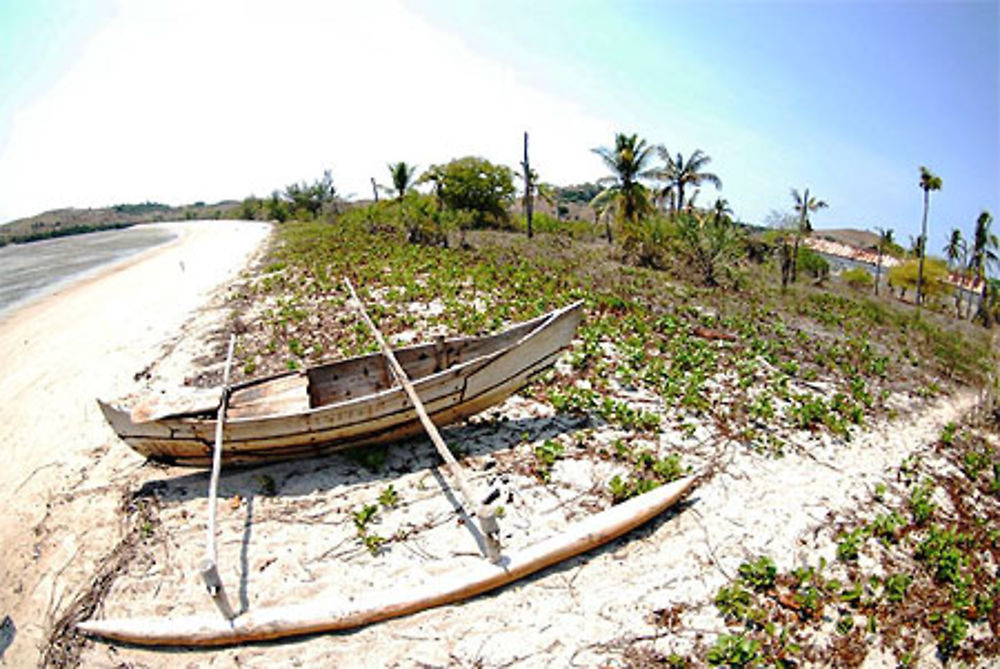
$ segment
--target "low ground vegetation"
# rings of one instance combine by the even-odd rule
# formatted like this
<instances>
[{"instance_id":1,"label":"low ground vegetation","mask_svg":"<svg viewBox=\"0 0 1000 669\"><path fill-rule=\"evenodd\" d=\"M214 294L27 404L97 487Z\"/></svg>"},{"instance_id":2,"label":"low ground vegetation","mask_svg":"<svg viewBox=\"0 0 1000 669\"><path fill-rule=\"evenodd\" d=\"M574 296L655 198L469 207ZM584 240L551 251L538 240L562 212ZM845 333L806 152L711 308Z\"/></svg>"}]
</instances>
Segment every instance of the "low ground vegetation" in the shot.
<instances>
[{"instance_id":1,"label":"low ground vegetation","mask_svg":"<svg viewBox=\"0 0 1000 669\"><path fill-rule=\"evenodd\" d=\"M476 230L468 218L416 192L398 200L353 208L330 220L281 225L261 272L244 286L234 304L234 327L240 333L237 376L246 378L378 350L372 337L347 307L342 277L350 276L382 330L399 346L439 335L485 334L576 300L584 300L586 317L564 363L524 394L559 414L574 415L579 431L528 445L529 462L505 464L546 484L557 483L560 461L582 458L616 463L600 495L613 504L682 475L692 467L683 445L734 440L760 457L771 458L807 448L811 438L842 444L878 417L892 418L916 401L940 395L957 385L986 385L993 360L987 330L954 326L944 317L859 293L839 283L775 286L775 256L750 260L743 231L695 213L664 221L658 261L645 268L629 264L622 237L612 247L578 221L544 223L530 242L516 230ZM811 661L858 663L873 638L902 663L916 657L929 642L945 660L996 656L998 649L982 633L997 624L996 539L989 520L996 518L998 460L988 424L975 424L942 435L940 455L960 474L943 474L929 461L902 463L898 479L886 483L854 518L832 518L826 529L838 542L838 562L805 564L779 574L767 556L746 562L737 579L717 593L715 604L732 629L687 657L661 660L738 665ZM385 501L358 509L358 537L375 556L389 542L371 529L372 517L392 507Z\"/></svg>"},{"instance_id":2,"label":"low ground vegetation","mask_svg":"<svg viewBox=\"0 0 1000 669\"><path fill-rule=\"evenodd\" d=\"M875 486L853 515L834 518L823 530L836 545L836 561L829 563L821 557L779 573L771 556L759 556L740 565L737 577L717 591L713 603L730 630L691 656L672 658L675 664L703 659L714 665L792 666L804 662L858 667L874 652L902 666L922 666L932 657L944 663L976 663L1000 653L1000 533L994 520L1000 516L1000 454L997 444L998 415L988 410L960 425L948 424L932 451L901 462L894 476Z\"/></svg>"}]
</instances>

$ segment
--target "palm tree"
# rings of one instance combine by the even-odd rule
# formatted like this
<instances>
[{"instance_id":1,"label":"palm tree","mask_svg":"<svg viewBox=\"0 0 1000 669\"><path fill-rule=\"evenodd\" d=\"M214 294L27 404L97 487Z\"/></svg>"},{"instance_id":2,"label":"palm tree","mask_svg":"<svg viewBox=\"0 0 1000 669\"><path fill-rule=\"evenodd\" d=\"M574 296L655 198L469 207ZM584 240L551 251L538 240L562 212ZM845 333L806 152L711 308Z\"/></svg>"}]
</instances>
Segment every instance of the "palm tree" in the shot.
<instances>
[{"instance_id":1,"label":"palm tree","mask_svg":"<svg viewBox=\"0 0 1000 669\"><path fill-rule=\"evenodd\" d=\"M396 199L401 202L406 193L415 185L416 181L415 176L417 169L417 165L408 165L404 160L397 163L391 163L387 165L390 172L393 185L391 188L385 186L381 187L383 191L391 195L395 195Z\"/></svg>"},{"instance_id":2,"label":"palm tree","mask_svg":"<svg viewBox=\"0 0 1000 669\"><path fill-rule=\"evenodd\" d=\"M948 267L950 271L956 271L963 267L967 254L968 248L960 229L955 228L950 232L949 241L943 249L948 262ZM956 317L961 315L962 288L956 292Z\"/></svg>"},{"instance_id":3,"label":"palm tree","mask_svg":"<svg viewBox=\"0 0 1000 669\"><path fill-rule=\"evenodd\" d=\"M943 250L948 262L949 271L955 268L959 259L966 250L966 244L962 234L961 230L957 228L953 228L950 233L949 240Z\"/></svg>"},{"instance_id":4,"label":"palm tree","mask_svg":"<svg viewBox=\"0 0 1000 669\"><path fill-rule=\"evenodd\" d=\"M650 170L645 169L653 150L644 139L639 139L636 134L616 133L614 148L600 147L591 150L602 158L612 175L597 181L604 189L590 202L594 209L608 211L608 207L615 207L626 222L634 224L650 209L648 189L639 180L653 176Z\"/></svg>"},{"instance_id":5,"label":"palm tree","mask_svg":"<svg viewBox=\"0 0 1000 669\"><path fill-rule=\"evenodd\" d=\"M986 304L987 292L986 271L989 265L996 263L1000 260L1000 241L990 228L994 217L987 211L983 211L977 219L975 227L972 252L970 263L970 268L974 270L977 281L982 282L982 291L978 314L988 328L990 324L990 319ZM971 312L971 294L969 312Z\"/></svg>"},{"instance_id":6,"label":"palm tree","mask_svg":"<svg viewBox=\"0 0 1000 669\"><path fill-rule=\"evenodd\" d=\"M722 182L716 174L702 171L711 161L710 157L699 149L695 150L686 161L681 153L677 153L675 159L664 146L658 146L657 151L660 157L665 163L664 167L655 171L655 177L667 183L661 191L661 199L668 201L671 214L682 210L686 204L684 194L686 186L690 185L696 187L705 182L712 184L718 189L722 189ZM693 204L693 200L687 204Z\"/></svg>"},{"instance_id":7,"label":"palm tree","mask_svg":"<svg viewBox=\"0 0 1000 669\"><path fill-rule=\"evenodd\" d=\"M929 206L929 193L933 190L940 190L942 187L942 179L931 172L924 166L920 166L920 178L919 185L924 193L924 204L921 239L926 242L927 236L927 221ZM917 294L917 307L921 305L923 296L922 291L922 283L926 243L923 243L920 249L918 269Z\"/></svg>"},{"instance_id":8,"label":"palm tree","mask_svg":"<svg viewBox=\"0 0 1000 669\"><path fill-rule=\"evenodd\" d=\"M795 282L797 278L797 272L798 250L801 237L812 232L812 227L809 218L809 212L829 207L826 202L810 196L808 187L802 195L793 187L791 194L795 203L794 211L800 215L794 238L791 281Z\"/></svg>"},{"instance_id":9,"label":"palm tree","mask_svg":"<svg viewBox=\"0 0 1000 669\"><path fill-rule=\"evenodd\" d=\"M733 214L733 210L730 208L728 200L721 198L717 198L713 206L714 221L717 225L725 216Z\"/></svg>"},{"instance_id":10,"label":"palm tree","mask_svg":"<svg viewBox=\"0 0 1000 669\"><path fill-rule=\"evenodd\" d=\"M878 295L882 263L885 248L894 243L894 231L891 229L875 228L879 234L879 239L877 249L878 253L877 260L875 284L875 294Z\"/></svg>"}]
</instances>

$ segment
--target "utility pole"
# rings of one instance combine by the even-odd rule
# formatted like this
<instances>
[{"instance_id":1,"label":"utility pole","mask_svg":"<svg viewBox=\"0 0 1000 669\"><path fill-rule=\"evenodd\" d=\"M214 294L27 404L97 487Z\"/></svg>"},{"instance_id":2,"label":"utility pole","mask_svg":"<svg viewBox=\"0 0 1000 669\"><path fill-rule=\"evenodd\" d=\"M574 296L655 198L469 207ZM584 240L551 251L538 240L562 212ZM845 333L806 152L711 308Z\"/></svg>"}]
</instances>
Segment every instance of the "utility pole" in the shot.
<instances>
[{"instance_id":1,"label":"utility pole","mask_svg":"<svg viewBox=\"0 0 1000 669\"><path fill-rule=\"evenodd\" d=\"M371 182L373 190L374 200L375 203L378 203L379 201L378 189L374 177L370 177Z\"/></svg>"},{"instance_id":2,"label":"utility pole","mask_svg":"<svg viewBox=\"0 0 1000 669\"><path fill-rule=\"evenodd\" d=\"M533 188L532 177L528 154L528 143L529 139L528 132L524 131L524 158L522 164L524 172L524 179L525 193L524 200L525 214L527 229L527 236L532 239L533 235L532 219L533 213Z\"/></svg>"}]
</instances>

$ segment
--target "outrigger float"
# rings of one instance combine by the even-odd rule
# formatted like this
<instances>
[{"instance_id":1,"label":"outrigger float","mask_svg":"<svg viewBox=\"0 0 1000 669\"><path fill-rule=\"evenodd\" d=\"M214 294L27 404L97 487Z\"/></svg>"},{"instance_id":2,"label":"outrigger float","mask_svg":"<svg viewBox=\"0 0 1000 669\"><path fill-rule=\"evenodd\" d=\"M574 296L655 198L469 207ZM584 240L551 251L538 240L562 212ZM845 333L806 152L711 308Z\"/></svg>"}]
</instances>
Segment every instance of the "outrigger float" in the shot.
<instances>
[{"instance_id":1,"label":"outrigger float","mask_svg":"<svg viewBox=\"0 0 1000 669\"><path fill-rule=\"evenodd\" d=\"M100 402L106 417L124 441L151 459L193 466L211 465L206 555L199 568L208 591L220 612L171 619L159 617L87 620L77 624L79 631L112 640L143 645L178 646L220 646L353 628L463 600L497 588L610 541L651 520L684 497L696 482L693 476L674 481L582 520L561 534L516 552L503 552L495 510L486 502L477 502L458 463L435 428L471 415L507 397L552 365L570 341L583 316L580 301L490 337L457 339L392 351L368 315L349 280L344 279L357 309L377 340L381 353L229 387L230 368L235 340L230 338L222 391L215 391L215 407L205 406L201 397L164 408L164 402L141 405L130 412ZM406 590L390 590L365 601L317 601L235 614L230 604L216 566L215 515L218 480L222 462L243 463L312 456L348 447L397 441L424 429L444 461L466 504L479 521L479 529L469 527L487 560L443 578Z\"/></svg>"}]
</instances>

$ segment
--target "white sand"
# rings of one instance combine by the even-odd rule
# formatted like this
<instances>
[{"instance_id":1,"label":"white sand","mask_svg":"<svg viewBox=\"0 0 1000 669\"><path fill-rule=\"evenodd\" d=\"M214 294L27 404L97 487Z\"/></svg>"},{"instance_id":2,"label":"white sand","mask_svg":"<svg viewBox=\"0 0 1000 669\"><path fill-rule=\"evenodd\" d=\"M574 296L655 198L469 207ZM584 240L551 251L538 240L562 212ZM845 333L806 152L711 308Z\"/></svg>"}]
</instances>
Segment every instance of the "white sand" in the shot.
<instances>
[{"instance_id":1,"label":"white sand","mask_svg":"<svg viewBox=\"0 0 1000 669\"><path fill-rule=\"evenodd\" d=\"M126 470L139 466L142 460L121 446L103 420L93 398L118 396L134 386L133 375L150 362L215 290L238 274L269 233L266 223L209 222L166 224L180 232L176 240L116 264L19 311L0 322L0 438L0 509L0 616L10 615L18 631L3 661L13 666L35 665L52 606L80 587L86 578L87 559L79 559L86 551L92 559L102 554L80 549L85 535L90 546L117 542L113 522L117 500L89 492L78 495L72 514L60 512L73 492L103 489Z\"/></svg>"}]
</instances>

